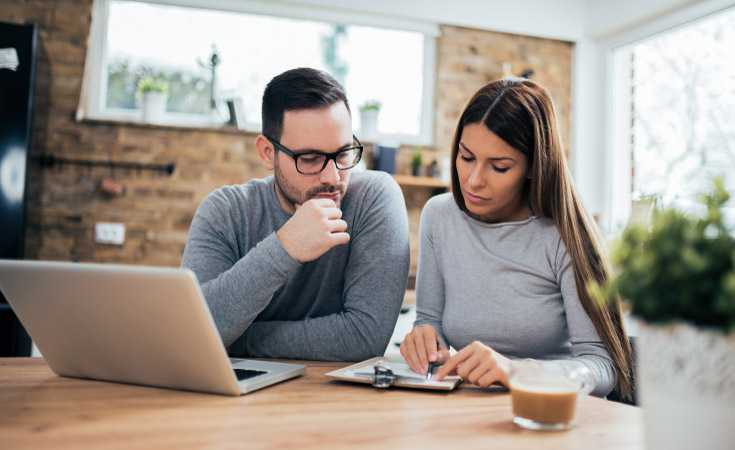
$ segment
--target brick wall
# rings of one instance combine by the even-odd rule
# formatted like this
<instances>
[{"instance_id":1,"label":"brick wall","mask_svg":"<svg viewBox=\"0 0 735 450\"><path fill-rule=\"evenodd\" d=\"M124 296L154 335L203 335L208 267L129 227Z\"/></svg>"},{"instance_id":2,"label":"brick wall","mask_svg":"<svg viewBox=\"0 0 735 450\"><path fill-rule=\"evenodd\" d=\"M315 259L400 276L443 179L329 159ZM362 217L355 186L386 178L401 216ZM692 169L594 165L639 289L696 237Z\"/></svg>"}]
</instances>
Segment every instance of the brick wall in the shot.
<instances>
[{"instance_id":1,"label":"brick wall","mask_svg":"<svg viewBox=\"0 0 735 450\"><path fill-rule=\"evenodd\" d=\"M441 26L442 36L438 44L437 72L436 83L438 87L436 96L435 136L437 148L444 149L450 147L458 118L470 97L483 85L501 76L503 62L509 62L514 75L518 76L526 69L533 70L532 79L544 85L550 92L554 100L559 119L562 138L568 150L569 122L571 98L571 78L573 43L504 33L449 26Z\"/></svg>"},{"instance_id":2,"label":"brick wall","mask_svg":"<svg viewBox=\"0 0 735 450\"><path fill-rule=\"evenodd\" d=\"M200 201L211 191L222 185L240 183L254 177L266 176L253 145L254 135L237 131L159 127L130 124L74 121L80 94L93 1L16 0L0 4L0 20L13 23L38 23L40 35L32 155L36 158L52 155L58 158L155 164L175 163L175 172L171 176L153 171L60 165L50 168L34 162L30 169L26 257L32 259L114 262L176 266L180 263L190 221ZM537 73L533 77L549 87L557 102L564 136L568 135L569 100L572 46L568 43L492 32L444 26L438 47L436 145L426 149L429 155L448 155L451 138L458 115L471 94L484 83L501 75L501 62L510 61L515 71L531 68ZM416 265L418 222L421 207L432 191L421 188L405 188L412 233L412 270ZM95 222L120 222L126 225L126 243L121 247L93 243ZM101 180L108 177L125 186L125 194L119 197L107 198L98 190ZM401 149L403 155L413 149Z\"/></svg>"}]
</instances>

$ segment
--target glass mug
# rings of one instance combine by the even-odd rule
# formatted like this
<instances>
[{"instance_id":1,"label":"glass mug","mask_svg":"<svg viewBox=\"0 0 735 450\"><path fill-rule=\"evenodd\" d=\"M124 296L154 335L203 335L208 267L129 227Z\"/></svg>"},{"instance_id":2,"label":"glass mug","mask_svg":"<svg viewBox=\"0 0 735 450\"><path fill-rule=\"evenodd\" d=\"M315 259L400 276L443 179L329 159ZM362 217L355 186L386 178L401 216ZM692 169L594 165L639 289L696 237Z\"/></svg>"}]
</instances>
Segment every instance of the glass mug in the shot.
<instances>
[{"instance_id":1,"label":"glass mug","mask_svg":"<svg viewBox=\"0 0 735 450\"><path fill-rule=\"evenodd\" d=\"M594 390L596 380L590 370L578 364L553 361L526 360L512 361L509 374L509 385L512 400L513 422L524 428L535 430L565 430L574 427L577 401Z\"/></svg>"}]
</instances>

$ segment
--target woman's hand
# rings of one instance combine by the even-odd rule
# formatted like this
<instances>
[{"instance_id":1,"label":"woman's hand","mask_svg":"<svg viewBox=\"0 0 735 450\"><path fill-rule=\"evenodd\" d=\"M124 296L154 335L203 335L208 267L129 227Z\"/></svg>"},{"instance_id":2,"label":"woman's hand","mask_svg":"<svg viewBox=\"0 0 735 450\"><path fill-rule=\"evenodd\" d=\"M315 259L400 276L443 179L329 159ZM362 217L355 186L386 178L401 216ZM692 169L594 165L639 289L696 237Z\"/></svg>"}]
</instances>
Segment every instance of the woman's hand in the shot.
<instances>
[{"instance_id":1,"label":"woman's hand","mask_svg":"<svg viewBox=\"0 0 735 450\"><path fill-rule=\"evenodd\" d=\"M495 382L499 382L508 387L508 374L510 367L510 360L479 341L476 341L462 349L449 359L437 370L435 378L438 382L448 375L458 375L468 382L484 387L488 387Z\"/></svg>"},{"instance_id":2,"label":"woman's hand","mask_svg":"<svg viewBox=\"0 0 735 450\"><path fill-rule=\"evenodd\" d=\"M426 374L428 369L429 362L445 361L449 356L449 352L444 346L439 343L436 330L433 326L427 324L422 326L413 328L411 332L406 335L400 347L400 353L414 372L421 374Z\"/></svg>"}]
</instances>

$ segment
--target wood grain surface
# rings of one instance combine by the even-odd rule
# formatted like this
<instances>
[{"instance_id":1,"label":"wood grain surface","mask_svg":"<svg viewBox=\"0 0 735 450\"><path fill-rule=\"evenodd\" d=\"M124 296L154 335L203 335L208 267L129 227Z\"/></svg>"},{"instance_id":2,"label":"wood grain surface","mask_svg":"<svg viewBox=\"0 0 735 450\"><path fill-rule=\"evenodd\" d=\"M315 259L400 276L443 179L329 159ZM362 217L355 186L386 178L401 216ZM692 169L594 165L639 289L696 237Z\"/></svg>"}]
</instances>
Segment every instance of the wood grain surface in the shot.
<instances>
[{"instance_id":1,"label":"wood grain surface","mask_svg":"<svg viewBox=\"0 0 735 450\"><path fill-rule=\"evenodd\" d=\"M590 397L581 401L576 428L563 432L534 432L521 429L511 422L510 396L506 391L481 389L464 384L450 392L397 389L378 390L370 386L331 380L324 373L349 365L345 363L307 362L306 375L241 397L228 397L60 377L56 376L40 358L0 358L0 449L40 448L144 448L149 449L198 448L379 448L387 450L407 448L428 449L432 448L585 449L643 449L642 411L638 408Z\"/></svg>"}]
</instances>

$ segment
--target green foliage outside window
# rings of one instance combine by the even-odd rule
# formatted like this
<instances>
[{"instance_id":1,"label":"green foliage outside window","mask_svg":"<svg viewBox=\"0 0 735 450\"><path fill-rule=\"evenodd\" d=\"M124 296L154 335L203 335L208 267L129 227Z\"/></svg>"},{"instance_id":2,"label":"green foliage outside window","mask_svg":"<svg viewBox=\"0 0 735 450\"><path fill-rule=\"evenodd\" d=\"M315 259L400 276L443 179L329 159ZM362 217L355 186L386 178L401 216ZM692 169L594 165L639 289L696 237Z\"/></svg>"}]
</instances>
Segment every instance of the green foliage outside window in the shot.
<instances>
[{"instance_id":1,"label":"green foliage outside window","mask_svg":"<svg viewBox=\"0 0 735 450\"><path fill-rule=\"evenodd\" d=\"M342 25L333 25L332 33L322 37L322 42L323 60L329 73L332 74L344 87L349 69L347 62L340 56L340 48L346 37L346 26Z\"/></svg>"}]
</instances>

